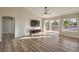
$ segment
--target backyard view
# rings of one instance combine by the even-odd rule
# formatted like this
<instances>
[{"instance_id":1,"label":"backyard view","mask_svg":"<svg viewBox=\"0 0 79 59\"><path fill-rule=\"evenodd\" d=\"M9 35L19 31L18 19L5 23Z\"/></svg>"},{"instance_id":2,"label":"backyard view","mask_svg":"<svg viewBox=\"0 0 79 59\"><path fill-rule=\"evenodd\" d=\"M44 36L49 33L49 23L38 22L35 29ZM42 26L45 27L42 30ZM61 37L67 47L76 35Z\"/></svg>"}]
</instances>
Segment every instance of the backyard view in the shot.
<instances>
[{"instance_id":1,"label":"backyard view","mask_svg":"<svg viewBox=\"0 0 79 59\"><path fill-rule=\"evenodd\" d=\"M64 31L76 32L78 28L77 27L77 19L75 18L71 18L73 19L64 19Z\"/></svg>"},{"instance_id":2,"label":"backyard view","mask_svg":"<svg viewBox=\"0 0 79 59\"><path fill-rule=\"evenodd\" d=\"M77 19L76 18L73 18L69 19L64 19L63 24L64 25L63 28L64 31L73 32L77 32L78 29L77 24ZM48 28L51 28L52 32L53 31L57 31L58 33L60 28L58 27L60 27L60 23L58 19L54 19L56 20L52 20L48 21L50 20L45 20L44 23L44 27L45 31L49 31L50 29ZM51 23L51 27L50 26Z\"/></svg>"},{"instance_id":3,"label":"backyard view","mask_svg":"<svg viewBox=\"0 0 79 59\"><path fill-rule=\"evenodd\" d=\"M48 21L50 20L45 20L44 23L44 29L45 31L49 31L51 27L52 32L53 31L55 31L59 32L59 20L52 20Z\"/></svg>"},{"instance_id":4,"label":"backyard view","mask_svg":"<svg viewBox=\"0 0 79 59\"><path fill-rule=\"evenodd\" d=\"M52 30L55 31L59 31L59 20L52 20L51 27Z\"/></svg>"}]
</instances>

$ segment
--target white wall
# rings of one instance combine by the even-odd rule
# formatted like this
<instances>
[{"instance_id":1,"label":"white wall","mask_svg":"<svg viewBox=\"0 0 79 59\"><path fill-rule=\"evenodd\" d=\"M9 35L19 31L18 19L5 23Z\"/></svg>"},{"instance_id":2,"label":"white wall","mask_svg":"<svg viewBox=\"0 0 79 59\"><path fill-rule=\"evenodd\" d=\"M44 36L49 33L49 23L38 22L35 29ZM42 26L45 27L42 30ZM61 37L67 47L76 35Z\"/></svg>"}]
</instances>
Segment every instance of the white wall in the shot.
<instances>
[{"instance_id":1,"label":"white wall","mask_svg":"<svg viewBox=\"0 0 79 59\"><path fill-rule=\"evenodd\" d=\"M29 25L30 19L37 19L36 16L37 15L35 15L29 11L24 8L20 7L13 7L15 8L11 7L0 7L0 14L1 18L3 16L10 16L15 18L15 37L18 37L22 36L27 35L27 32L25 31L29 30L26 28L30 26Z\"/></svg>"}]
</instances>

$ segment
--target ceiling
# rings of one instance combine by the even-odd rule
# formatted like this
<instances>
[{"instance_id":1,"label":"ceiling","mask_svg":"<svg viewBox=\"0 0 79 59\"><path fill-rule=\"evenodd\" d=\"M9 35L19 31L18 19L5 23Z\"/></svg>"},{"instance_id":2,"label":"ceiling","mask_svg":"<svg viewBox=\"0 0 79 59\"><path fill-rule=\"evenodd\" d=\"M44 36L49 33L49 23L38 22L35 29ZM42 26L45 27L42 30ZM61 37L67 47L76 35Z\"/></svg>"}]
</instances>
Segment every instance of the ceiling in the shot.
<instances>
[{"instance_id":1,"label":"ceiling","mask_svg":"<svg viewBox=\"0 0 79 59\"><path fill-rule=\"evenodd\" d=\"M52 17L54 17L64 15L75 13L79 13L79 7L50 7L46 8L48 9L48 14L52 15ZM44 14L44 7L27 7L25 8L38 16L40 16Z\"/></svg>"}]
</instances>

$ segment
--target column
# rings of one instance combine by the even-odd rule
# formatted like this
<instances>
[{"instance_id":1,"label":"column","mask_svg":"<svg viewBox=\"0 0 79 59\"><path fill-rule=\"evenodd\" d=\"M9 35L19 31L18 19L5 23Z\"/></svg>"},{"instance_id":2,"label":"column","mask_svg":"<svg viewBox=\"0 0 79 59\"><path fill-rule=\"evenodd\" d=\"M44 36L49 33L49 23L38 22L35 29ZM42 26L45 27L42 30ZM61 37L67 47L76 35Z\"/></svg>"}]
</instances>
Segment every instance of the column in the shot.
<instances>
[{"instance_id":1,"label":"column","mask_svg":"<svg viewBox=\"0 0 79 59\"><path fill-rule=\"evenodd\" d=\"M79 16L77 16L77 22L78 32L79 34Z\"/></svg>"}]
</instances>

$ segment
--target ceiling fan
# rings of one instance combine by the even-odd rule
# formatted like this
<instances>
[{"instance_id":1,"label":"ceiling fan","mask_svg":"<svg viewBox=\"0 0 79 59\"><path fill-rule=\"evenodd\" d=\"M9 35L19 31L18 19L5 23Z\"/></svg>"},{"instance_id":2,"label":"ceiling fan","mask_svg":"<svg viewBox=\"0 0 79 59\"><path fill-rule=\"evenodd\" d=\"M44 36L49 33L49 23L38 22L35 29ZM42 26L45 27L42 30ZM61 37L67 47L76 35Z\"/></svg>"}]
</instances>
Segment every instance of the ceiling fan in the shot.
<instances>
[{"instance_id":1,"label":"ceiling fan","mask_svg":"<svg viewBox=\"0 0 79 59\"><path fill-rule=\"evenodd\" d=\"M52 16L53 15L49 15L48 13L49 9L46 7L44 7L44 14L40 17L43 18L51 18Z\"/></svg>"},{"instance_id":2,"label":"ceiling fan","mask_svg":"<svg viewBox=\"0 0 79 59\"><path fill-rule=\"evenodd\" d=\"M47 11L50 11L46 8L48 7L44 7L45 11L44 14L47 14Z\"/></svg>"}]
</instances>

